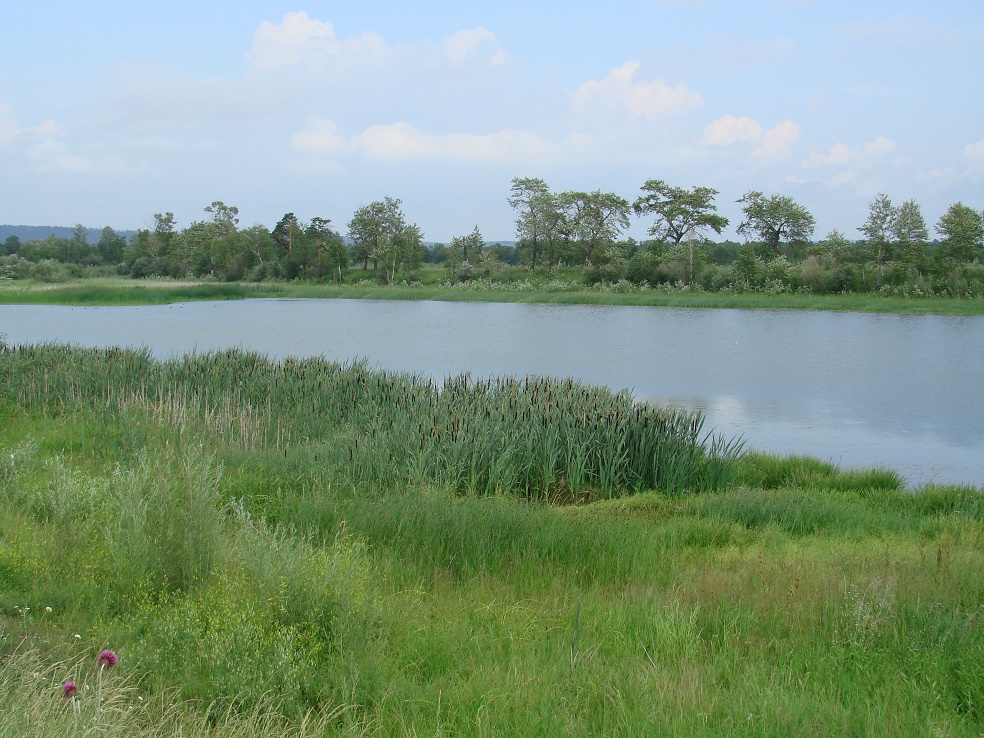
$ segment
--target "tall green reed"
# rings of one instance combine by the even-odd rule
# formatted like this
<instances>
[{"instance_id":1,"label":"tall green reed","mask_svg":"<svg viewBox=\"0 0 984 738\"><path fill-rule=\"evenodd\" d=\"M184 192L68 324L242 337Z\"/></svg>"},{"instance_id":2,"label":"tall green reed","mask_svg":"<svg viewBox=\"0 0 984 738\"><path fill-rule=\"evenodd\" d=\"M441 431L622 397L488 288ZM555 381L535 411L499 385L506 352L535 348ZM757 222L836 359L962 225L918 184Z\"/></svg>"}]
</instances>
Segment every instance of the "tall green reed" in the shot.
<instances>
[{"instance_id":1,"label":"tall green reed","mask_svg":"<svg viewBox=\"0 0 984 738\"><path fill-rule=\"evenodd\" d=\"M582 385L572 379L450 376L441 383L415 375L371 370L363 363L338 364L320 357L273 362L258 354L235 350L157 361L146 350L77 348L56 345L0 346L0 392L9 402L51 415L80 409L127 421L122 425L132 429L134 416L160 421L178 437L212 439L217 446L283 452L289 447L322 444L332 448L331 458L353 484L376 483L387 485L424 482L475 495L511 494L541 501L569 501L616 496L645 489L658 489L674 494L724 487L730 480L742 444L703 431L703 415L634 402L629 393ZM130 431L117 445L128 450L141 446L143 437Z\"/></svg>"}]
</instances>

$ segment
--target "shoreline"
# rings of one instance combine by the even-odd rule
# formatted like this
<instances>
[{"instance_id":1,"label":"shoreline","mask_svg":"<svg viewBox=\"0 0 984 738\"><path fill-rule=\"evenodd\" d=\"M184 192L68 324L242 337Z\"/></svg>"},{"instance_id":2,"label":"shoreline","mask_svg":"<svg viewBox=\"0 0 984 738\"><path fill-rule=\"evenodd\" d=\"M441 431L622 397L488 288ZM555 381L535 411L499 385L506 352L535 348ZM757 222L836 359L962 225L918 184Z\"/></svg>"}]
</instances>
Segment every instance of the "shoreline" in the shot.
<instances>
[{"instance_id":1,"label":"shoreline","mask_svg":"<svg viewBox=\"0 0 984 738\"><path fill-rule=\"evenodd\" d=\"M0 304L108 305L145 305L210 300L273 298L357 299L460 302L488 302L690 308L767 310L808 310L911 314L984 315L984 300L977 298L891 297L868 294L842 294L838 295L692 292L684 290L661 290L657 289L622 291L601 288L569 289L515 289L506 284L499 287L470 283L460 285L346 285L299 283L231 283L155 280L100 280L76 280L63 284L21 283L13 282L0 286Z\"/></svg>"}]
</instances>

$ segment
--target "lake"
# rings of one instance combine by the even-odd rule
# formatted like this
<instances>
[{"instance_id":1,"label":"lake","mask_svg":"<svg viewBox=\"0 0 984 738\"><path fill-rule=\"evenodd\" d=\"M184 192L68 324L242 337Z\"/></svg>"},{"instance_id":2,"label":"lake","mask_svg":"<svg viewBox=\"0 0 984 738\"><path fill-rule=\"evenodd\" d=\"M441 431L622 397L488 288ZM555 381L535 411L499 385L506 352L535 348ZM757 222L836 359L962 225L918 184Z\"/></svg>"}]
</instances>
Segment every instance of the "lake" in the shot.
<instances>
[{"instance_id":1,"label":"lake","mask_svg":"<svg viewBox=\"0 0 984 738\"><path fill-rule=\"evenodd\" d=\"M320 355L339 360L366 359L370 365L440 378L467 371L476 376L537 374L576 378L584 382L631 390L638 399L704 411L710 427L727 436L743 436L749 448L780 453L808 454L846 466L886 466L898 470L912 486L931 482L984 484L984 316L950 316L784 311L353 300L248 300L131 307L83 307L0 305L0 331L9 343L58 341L87 346L127 345L148 347L158 358L239 346L274 357Z\"/></svg>"}]
</instances>

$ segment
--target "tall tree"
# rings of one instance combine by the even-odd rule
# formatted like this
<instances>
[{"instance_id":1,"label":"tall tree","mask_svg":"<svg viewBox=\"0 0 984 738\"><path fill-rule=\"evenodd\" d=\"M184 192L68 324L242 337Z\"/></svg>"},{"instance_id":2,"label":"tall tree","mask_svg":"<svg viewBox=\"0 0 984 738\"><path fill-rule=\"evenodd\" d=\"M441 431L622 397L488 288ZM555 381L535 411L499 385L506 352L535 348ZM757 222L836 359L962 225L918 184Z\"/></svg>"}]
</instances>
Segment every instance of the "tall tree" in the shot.
<instances>
[{"instance_id":1,"label":"tall tree","mask_svg":"<svg viewBox=\"0 0 984 738\"><path fill-rule=\"evenodd\" d=\"M460 274L466 278L479 264L484 245L484 239L477 225L472 232L465 236L459 236L453 237L447 250L447 262L446 267L450 272L452 277L456 277Z\"/></svg>"},{"instance_id":2,"label":"tall tree","mask_svg":"<svg viewBox=\"0 0 984 738\"><path fill-rule=\"evenodd\" d=\"M379 277L393 281L398 270L412 271L418 268L422 261L422 232L416 224L408 225L402 211L400 199L386 197L381 201L376 201L358 209L348 225L349 236L353 240L356 258L363 262L363 269L367 269L370 259Z\"/></svg>"},{"instance_id":3,"label":"tall tree","mask_svg":"<svg viewBox=\"0 0 984 738\"><path fill-rule=\"evenodd\" d=\"M83 224L79 223L74 227L71 239L61 239L62 248L61 249L60 261L67 263L81 263L89 250L88 235L88 230Z\"/></svg>"},{"instance_id":4,"label":"tall tree","mask_svg":"<svg viewBox=\"0 0 984 738\"><path fill-rule=\"evenodd\" d=\"M287 212L278 222L271 233L272 238L278 249L280 257L289 260L295 248L299 246L304 234L304 227L293 212Z\"/></svg>"},{"instance_id":5,"label":"tall tree","mask_svg":"<svg viewBox=\"0 0 984 738\"><path fill-rule=\"evenodd\" d=\"M627 200L613 193L595 191L590 193L580 192L563 192L561 198L570 208L570 224L572 230L583 249L585 265L604 261L606 247L619 238L622 232L629 227L629 214L631 207Z\"/></svg>"},{"instance_id":6,"label":"tall tree","mask_svg":"<svg viewBox=\"0 0 984 738\"><path fill-rule=\"evenodd\" d=\"M391 280L395 278L396 266L405 272L414 272L419 269L423 262L423 241L424 235L422 229L416 224L405 224L395 235L395 240L398 253L399 263L395 265L390 277Z\"/></svg>"},{"instance_id":7,"label":"tall tree","mask_svg":"<svg viewBox=\"0 0 984 738\"><path fill-rule=\"evenodd\" d=\"M238 207L228 206L221 201L214 201L204 209L211 217L210 221L196 221L171 239L172 249L177 252L181 265L181 269L197 276L212 274L228 278L230 266L235 255L243 246L237 230L238 222Z\"/></svg>"},{"instance_id":8,"label":"tall tree","mask_svg":"<svg viewBox=\"0 0 984 738\"><path fill-rule=\"evenodd\" d=\"M478 264L484 245L484 238L481 233L477 224L471 233L466 236L453 239L452 244L457 242L460 249L463 262L470 263L473 267Z\"/></svg>"},{"instance_id":9,"label":"tall tree","mask_svg":"<svg viewBox=\"0 0 984 738\"><path fill-rule=\"evenodd\" d=\"M890 199L884 194L879 194L869 206L869 212L867 220L858 230L865 234L867 249L875 259L879 280L881 277L883 263L892 257L892 238L891 227L895 212Z\"/></svg>"},{"instance_id":10,"label":"tall tree","mask_svg":"<svg viewBox=\"0 0 984 738\"><path fill-rule=\"evenodd\" d=\"M811 213L788 196L776 195L765 197L761 192L749 191L736 202L743 203L744 221L738 226L737 231L740 235L757 237L769 247L773 255L778 255L780 242L799 242L808 240L814 231L815 221Z\"/></svg>"},{"instance_id":11,"label":"tall tree","mask_svg":"<svg viewBox=\"0 0 984 738\"><path fill-rule=\"evenodd\" d=\"M970 262L974 260L978 251L984 244L984 218L980 212L959 202L951 205L941 217L935 227L936 232L942 237L941 247L946 258L954 262Z\"/></svg>"},{"instance_id":12,"label":"tall tree","mask_svg":"<svg viewBox=\"0 0 984 738\"><path fill-rule=\"evenodd\" d=\"M929 232L919 205L915 200L907 200L895 210L890 226L890 231L894 239L899 257L904 262L921 272L925 269L926 246L928 242Z\"/></svg>"},{"instance_id":13,"label":"tall tree","mask_svg":"<svg viewBox=\"0 0 984 738\"><path fill-rule=\"evenodd\" d=\"M331 239L321 245L319 252L319 257L326 267L332 274L335 281L342 282L349 265L349 256L348 251L341 237L336 232Z\"/></svg>"},{"instance_id":14,"label":"tall tree","mask_svg":"<svg viewBox=\"0 0 984 738\"><path fill-rule=\"evenodd\" d=\"M155 226L154 229L154 236L156 240L155 251L162 255L166 255L170 253L170 246L175 230L175 221L173 212L167 211L166 213L154 213Z\"/></svg>"},{"instance_id":15,"label":"tall tree","mask_svg":"<svg viewBox=\"0 0 984 738\"><path fill-rule=\"evenodd\" d=\"M266 265L274 259L273 240L267 227L261 224L255 224L248 228L244 228L240 232L244 249L249 253L252 265Z\"/></svg>"},{"instance_id":16,"label":"tall tree","mask_svg":"<svg viewBox=\"0 0 984 738\"><path fill-rule=\"evenodd\" d=\"M123 259L123 255L126 244L126 239L118 234L111 227L107 226L102 229L99 241L97 242L96 249L102 263L107 264L119 264Z\"/></svg>"},{"instance_id":17,"label":"tall tree","mask_svg":"<svg viewBox=\"0 0 984 738\"><path fill-rule=\"evenodd\" d=\"M537 178L513 178L508 204L517 211L516 224L516 238L528 248L530 256L530 269L536 269L539 260L541 243L545 238L549 238L549 224L551 217L555 212L556 202L544 180Z\"/></svg>"},{"instance_id":18,"label":"tall tree","mask_svg":"<svg viewBox=\"0 0 984 738\"><path fill-rule=\"evenodd\" d=\"M851 261L852 253L851 242L839 231L835 229L829 232L823 241L819 243L813 251L826 268L835 268Z\"/></svg>"},{"instance_id":19,"label":"tall tree","mask_svg":"<svg viewBox=\"0 0 984 738\"><path fill-rule=\"evenodd\" d=\"M224 232L228 233L236 230L239 222L238 215L239 211L237 206L227 206L223 201L213 201L210 205L204 208L205 212L209 213L212 217L212 222Z\"/></svg>"},{"instance_id":20,"label":"tall tree","mask_svg":"<svg viewBox=\"0 0 984 738\"><path fill-rule=\"evenodd\" d=\"M659 179L650 179L641 188L646 194L639 197L632 206L637 216L654 215L658 218L647 232L659 240L676 246L689 237L699 238L706 230L712 230L719 235L728 224L728 219L715 213L717 209L713 201L718 192L713 188L696 186L689 190L671 186Z\"/></svg>"}]
</instances>

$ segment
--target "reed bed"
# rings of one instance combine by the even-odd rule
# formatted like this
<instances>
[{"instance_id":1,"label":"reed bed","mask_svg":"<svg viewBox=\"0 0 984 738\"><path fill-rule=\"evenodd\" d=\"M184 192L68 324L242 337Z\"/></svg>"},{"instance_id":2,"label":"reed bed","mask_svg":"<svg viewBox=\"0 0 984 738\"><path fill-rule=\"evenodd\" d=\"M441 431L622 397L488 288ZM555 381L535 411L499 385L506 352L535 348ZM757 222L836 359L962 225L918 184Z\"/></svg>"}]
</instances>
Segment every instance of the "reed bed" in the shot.
<instances>
[{"instance_id":1,"label":"reed bed","mask_svg":"<svg viewBox=\"0 0 984 738\"><path fill-rule=\"evenodd\" d=\"M682 495L712 483L713 440L688 456L703 473L673 487L662 465L664 489L632 492L642 474L628 459L635 419L649 433L659 411L563 381L454 378L438 383L318 360L273 362L241 351L158 362L145 352L40 346L0 350L0 736L126 735L131 736L685 736L980 736L984 728L984 495L978 489L940 486L908 491L891 472L840 470L817 460L743 453L728 464L729 486ZM627 481L607 497L590 452L572 472L568 438L623 444L614 464ZM499 458L494 434L508 435L517 460L483 478L477 459ZM700 440L699 422L679 418L680 435L663 444ZM103 673L98 655L112 648L119 664ZM573 494L569 478L588 480Z\"/></svg>"},{"instance_id":2,"label":"reed bed","mask_svg":"<svg viewBox=\"0 0 984 738\"><path fill-rule=\"evenodd\" d=\"M441 383L413 375L371 370L363 363L341 364L318 358L271 361L255 353L235 350L157 361L146 350L77 348L54 345L0 346L0 388L20 406L51 415L83 408L126 419L130 446L137 445L135 418L150 417L180 432L198 431L227 447L284 451L290 446L320 446L335 471L341 468L352 483L429 484L472 495L511 495L543 501L570 501L613 497L645 489L659 489L671 494L722 488L730 479L742 443L703 431L703 415L634 402L629 394L583 385L571 379L449 376Z\"/></svg>"}]
</instances>

